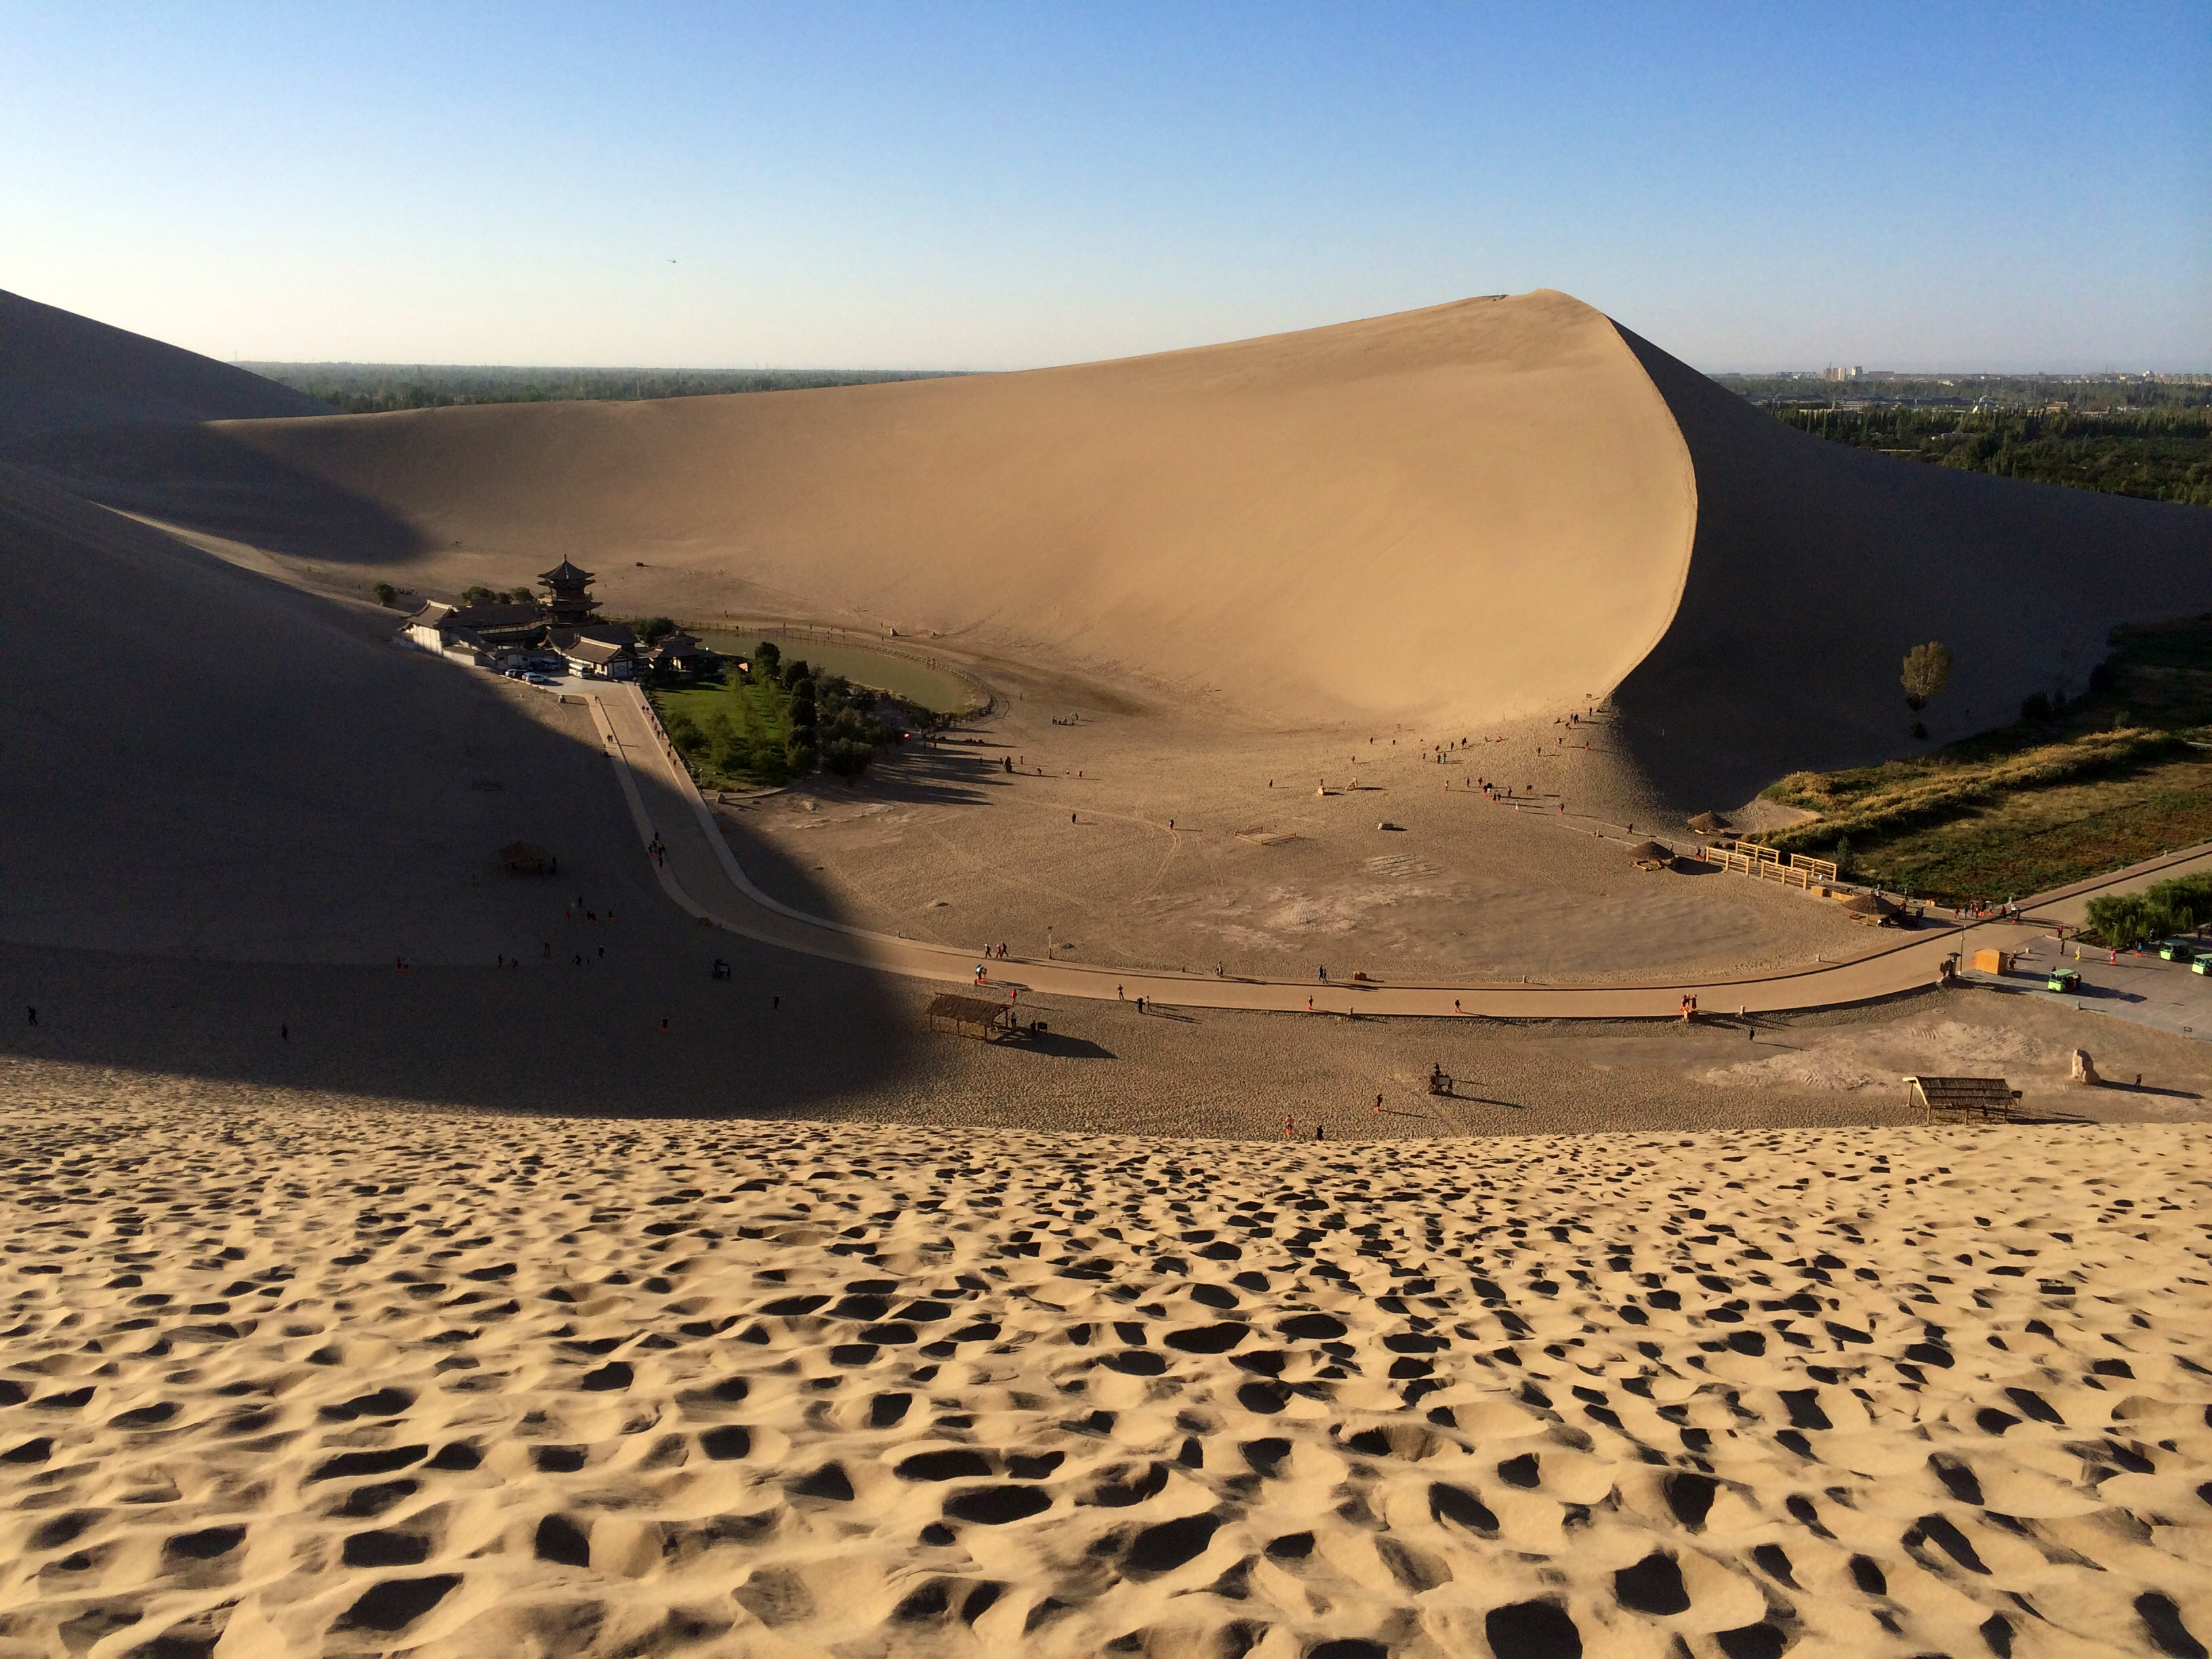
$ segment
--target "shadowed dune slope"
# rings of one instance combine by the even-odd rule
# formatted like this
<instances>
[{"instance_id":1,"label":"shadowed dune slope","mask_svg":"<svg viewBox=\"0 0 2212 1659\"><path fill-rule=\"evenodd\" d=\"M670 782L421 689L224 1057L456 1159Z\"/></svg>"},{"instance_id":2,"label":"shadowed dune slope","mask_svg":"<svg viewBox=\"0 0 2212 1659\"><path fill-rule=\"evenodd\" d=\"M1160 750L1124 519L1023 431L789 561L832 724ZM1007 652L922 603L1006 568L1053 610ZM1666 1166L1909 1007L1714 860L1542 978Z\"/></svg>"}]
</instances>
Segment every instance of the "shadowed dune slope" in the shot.
<instances>
[{"instance_id":1,"label":"shadowed dune slope","mask_svg":"<svg viewBox=\"0 0 2212 1659\"><path fill-rule=\"evenodd\" d=\"M952 380L641 403L513 405L222 427L225 440L403 520L433 552L380 569L418 584L494 578L493 551L511 580L568 555L602 572L610 610L623 610L640 559L681 582L688 607L790 611L961 634L973 642L1224 691L1246 706L1300 720L1421 708L1459 719L1546 710L1610 686L1656 641L1679 592L1692 526L1688 462L1660 398L1605 318L1566 295L1540 292L1154 357ZM165 503L142 488L132 503L158 512Z\"/></svg>"},{"instance_id":2,"label":"shadowed dune slope","mask_svg":"<svg viewBox=\"0 0 2212 1659\"><path fill-rule=\"evenodd\" d=\"M2159 619L2212 610L2212 512L1925 465L1796 433L1636 335L1621 331L1665 399L1692 457L1698 498L1695 540L1681 604L1661 641L1617 690L1633 756L1665 795L1711 805L1742 800L1788 769L1871 763L1911 747L1899 673L1905 651L1930 638L1950 645L1957 659L1950 687L1923 714L1935 738L1946 739L2009 720L2027 693L2058 684L2079 691L2117 622Z\"/></svg>"},{"instance_id":3,"label":"shadowed dune slope","mask_svg":"<svg viewBox=\"0 0 2212 1659\"><path fill-rule=\"evenodd\" d=\"M578 881L627 885L634 908L660 902L644 881L595 738L550 724L483 680L384 643L379 619L349 632L347 611L229 565L9 469L0 467L0 580L12 617L0 654L0 775L7 780L8 810L0 815L0 938L9 942L234 960L485 962L535 936L545 893L495 872L495 849L520 836L552 843Z\"/></svg>"},{"instance_id":4,"label":"shadowed dune slope","mask_svg":"<svg viewBox=\"0 0 2212 1659\"><path fill-rule=\"evenodd\" d=\"M319 416L330 412L320 401L240 368L5 291L0 291L0 435L125 422L196 422L236 418Z\"/></svg>"}]
</instances>

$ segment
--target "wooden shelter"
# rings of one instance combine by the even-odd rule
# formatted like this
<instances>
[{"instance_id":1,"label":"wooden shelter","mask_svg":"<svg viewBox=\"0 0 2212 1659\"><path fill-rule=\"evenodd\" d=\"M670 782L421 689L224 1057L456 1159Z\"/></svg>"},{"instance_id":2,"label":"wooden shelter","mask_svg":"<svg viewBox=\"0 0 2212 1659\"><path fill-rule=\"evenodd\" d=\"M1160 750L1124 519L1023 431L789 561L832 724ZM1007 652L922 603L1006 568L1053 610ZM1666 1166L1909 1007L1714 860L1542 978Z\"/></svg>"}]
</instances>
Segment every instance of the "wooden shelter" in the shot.
<instances>
[{"instance_id":1,"label":"wooden shelter","mask_svg":"<svg viewBox=\"0 0 2212 1659\"><path fill-rule=\"evenodd\" d=\"M933 1000L927 1012L931 1028L961 1036L971 1036L988 1042L1012 1035L1014 1030L1012 1006L954 994L941 994Z\"/></svg>"},{"instance_id":2,"label":"wooden shelter","mask_svg":"<svg viewBox=\"0 0 2212 1659\"><path fill-rule=\"evenodd\" d=\"M2021 1093L2009 1089L2007 1079L1996 1078L1908 1076L1905 1079L1908 1106L1917 1103L1923 1109L1923 1121L2008 1121Z\"/></svg>"},{"instance_id":3,"label":"wooden shelter","mask_svg":"<svg viewBox=\"0 0 2212 1659\"><path fill-rule=\"evenodd\" d=\"M501 848L499 854L502 866L510 872L530 874L550 875L557 872L557 860L549 850L537 844L523 841L516 841Z\"/></svg>"},{"instance_id":4,"label":"wooden shelter","mask_svg":"<svg viewBox=\"0 0 2212 1659\"><path fill-rule=\"evenodd\" d=\"M1674 855L1671 849L1653 840L1645 840L1627 848L1627 857L1640 869L1650 871L1664 870L1673 866Z\"/></svg>"},{"instance_id":5,"label":"wooden shelter","mask_svg":"<svg viewBox=\"0 0 2212 1659\"><path fill-rule=\"evenodd\" d=\"M1901 914L1899 907L1872 892L1858 894L1841 902L1841 908L1854 921L1867 925L1887 927L1899 925Z\"/></svg>"}]
</instances>

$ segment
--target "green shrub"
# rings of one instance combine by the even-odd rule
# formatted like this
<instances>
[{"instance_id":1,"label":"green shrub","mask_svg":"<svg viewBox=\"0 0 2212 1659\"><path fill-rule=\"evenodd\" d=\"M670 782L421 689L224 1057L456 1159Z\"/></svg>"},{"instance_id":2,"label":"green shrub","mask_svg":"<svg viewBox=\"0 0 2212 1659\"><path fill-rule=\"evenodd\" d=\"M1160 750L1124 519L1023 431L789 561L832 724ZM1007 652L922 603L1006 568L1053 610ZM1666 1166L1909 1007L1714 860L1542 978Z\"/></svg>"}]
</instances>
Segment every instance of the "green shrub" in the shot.
<instances>
[{"instance_id":1,"label":"green shrub","mask_svg":"<svg viewBox=\"0 0 2212 1659\"><path fill-rule=\"evenodd\" d=\"M2098 940L2111 947L2118 947L2162 936L2189 933L2212 921L2212 874L2199 873L2159 883L2138 893L2093 896L2087 908L2087 927Z\"/></svg>"},{"instance_id":2,"label":"green shrub","mask_svg":"<svg viewBox=\"0 0 2212 1659\"><path fill-rule=\"evenodd\" d=\"M398 590L389 582L380 581L374 585L372 591L374 598L380 605L392 606L398 598Z\"/></svg>"},{"instance_id":3,"label":"green shrub","mask_svg":"<svg viewBox=\"0 0 2212 1659\"><path fill-rule=\"evenodd\" d=\"M846 738L836 738L830 740L824 750L823 763L828 770L841 776L856 777L864 772L874 757L874 746L868 742Z\"/></svg>"}]
</instances>

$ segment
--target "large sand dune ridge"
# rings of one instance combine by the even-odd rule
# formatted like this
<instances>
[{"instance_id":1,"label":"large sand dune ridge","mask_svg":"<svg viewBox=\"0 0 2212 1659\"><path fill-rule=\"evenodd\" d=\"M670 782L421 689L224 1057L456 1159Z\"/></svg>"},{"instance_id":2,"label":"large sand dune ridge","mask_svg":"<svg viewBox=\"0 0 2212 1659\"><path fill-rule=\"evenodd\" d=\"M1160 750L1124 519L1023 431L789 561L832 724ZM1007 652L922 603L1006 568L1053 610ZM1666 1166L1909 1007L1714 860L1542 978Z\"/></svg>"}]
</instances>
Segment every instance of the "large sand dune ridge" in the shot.
<instances>
[{"instance_id":1,"label":"large sand dune ridge","mask_svg":"<svg viewBox=\"0 0 2212 1659\"><path fill-rule=\"evenodd\" d=\"M1620 689L1639 787L1681 804L1728 805L1788 769L1880 759L1909 741L1897 665L1911 645L1937 637L1957 652L1956 684L1927 714L1939 738L2001 720L2028 690L2084 680L2112 624L2212 609L2212 514L1958 472L1845 449L1791 433L1578 300L1542 290L1152 357L954 380L636 403L507 405L19 438L15 453L96 497L427 589L515 583L562 556L600 570L610 609L708 616L782 614L953 637L966 646L1200 697L1279 726L1402 719L1460 726L1545 717Z\"/></svg>"}]
</instances>

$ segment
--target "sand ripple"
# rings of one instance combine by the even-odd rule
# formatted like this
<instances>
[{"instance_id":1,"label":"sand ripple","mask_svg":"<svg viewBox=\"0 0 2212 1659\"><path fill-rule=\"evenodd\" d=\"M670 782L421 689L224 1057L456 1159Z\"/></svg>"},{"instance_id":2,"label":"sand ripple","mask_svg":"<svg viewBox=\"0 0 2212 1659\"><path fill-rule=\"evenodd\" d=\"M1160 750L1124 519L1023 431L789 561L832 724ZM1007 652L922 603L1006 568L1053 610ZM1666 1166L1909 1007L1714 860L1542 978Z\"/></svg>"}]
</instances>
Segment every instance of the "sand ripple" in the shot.
<instances>
[{"instance_id":1,"label":"sand ripple","mask_svg":"<svg viewBox=\"0 0 2212 1659\"><path fill-rule=\"evenodd\" d=\"M21 1112L1 1170L0 1653L872 1654L1643 1655L2189 1653L2212 1636L2212 1309L2204 1132L2189 1127L1751 1133L1285 1147L807 1124L605 1123L116 1097Z\"/></svg>"}]
</instances>

